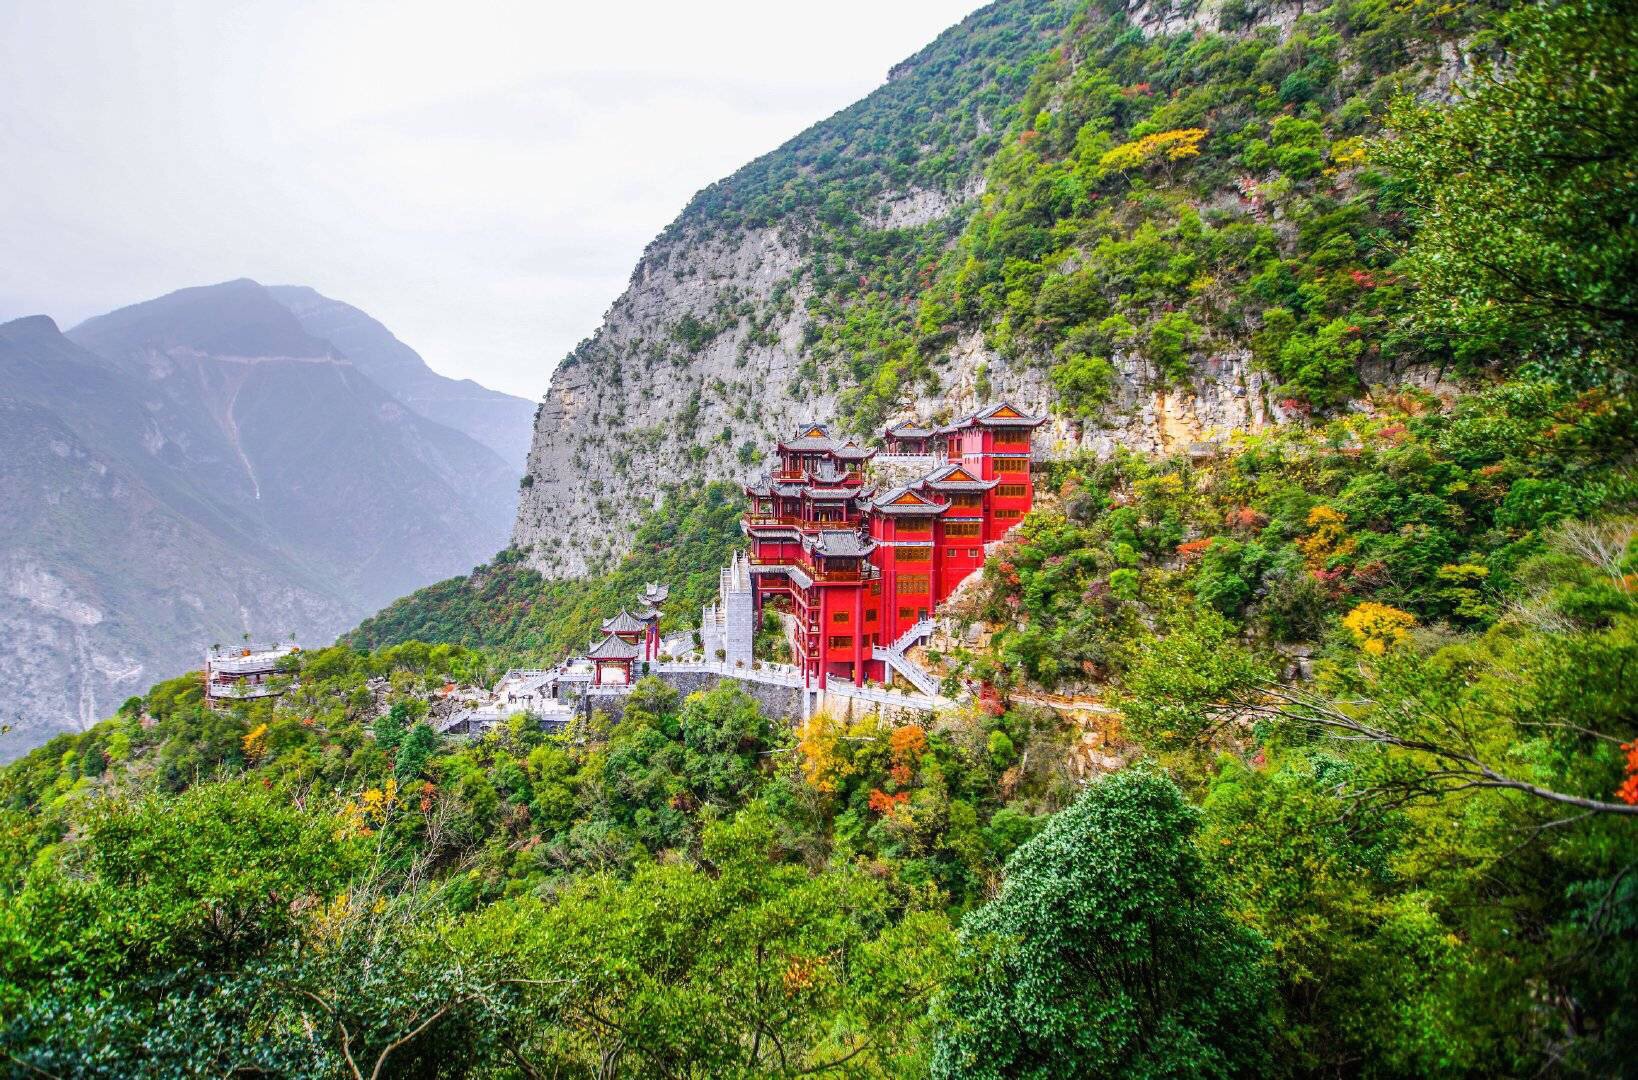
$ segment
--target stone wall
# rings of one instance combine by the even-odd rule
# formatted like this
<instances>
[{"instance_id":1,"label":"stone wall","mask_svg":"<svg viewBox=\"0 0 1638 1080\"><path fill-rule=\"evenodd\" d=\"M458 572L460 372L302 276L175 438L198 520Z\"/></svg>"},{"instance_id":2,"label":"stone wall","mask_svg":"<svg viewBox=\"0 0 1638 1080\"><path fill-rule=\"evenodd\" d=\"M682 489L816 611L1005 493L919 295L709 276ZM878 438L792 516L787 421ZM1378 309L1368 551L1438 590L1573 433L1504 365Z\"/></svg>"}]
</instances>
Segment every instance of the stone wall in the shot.
<instances>
[{"instance_id":1,"label":"stone wall","mask_svg":"<svg viewBox=\"0 0 1638 1080\"><path fill-rule=\"evenodd\" d=\"M929 709L869 700L837 692L760 682L709 672L655 672L654 675L684 696L713 688L726 679L731 679L746 694L758 703L766 715L783 720L794 727L813 712L823 710L843 721L855 720L874 712L880 713L887 722L897 724L924 720L929 714ZM578 706L585 717L601 711L614 723L622 718L627 697L624 693L597 694L593 693L580 700Z\"/></svg>"},{"instance_id":2,"label":"stone wall","mask_svg":"<svg viewBox=\"0 0 1638 1080\"><path fill-rule=\"evenodd\" d=\"M759 704L766 715L782 719L792 724L799 723L804 717L803 696L806 691L798 687L787 687L734 679L739 688ZM689 694L714 688L727 677L713 672L659 672L654 675L685 697ZM580 705L585 714L600 711L616 722L623 717L626 696L622 694L598 695L593 694L584 699Z\"/></svg>"}]
</instances>

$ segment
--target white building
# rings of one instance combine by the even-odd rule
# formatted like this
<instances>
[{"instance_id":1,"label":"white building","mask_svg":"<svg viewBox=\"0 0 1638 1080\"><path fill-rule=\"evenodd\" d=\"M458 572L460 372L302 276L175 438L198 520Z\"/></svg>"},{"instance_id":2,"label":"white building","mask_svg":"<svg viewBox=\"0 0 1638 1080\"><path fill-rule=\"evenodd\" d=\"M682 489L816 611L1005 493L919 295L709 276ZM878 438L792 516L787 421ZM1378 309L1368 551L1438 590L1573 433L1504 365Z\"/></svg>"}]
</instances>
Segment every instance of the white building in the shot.
<instances>
[{"instance_id":1,"label":"white building","mask_svg":"<svg viewBox=\"0 0 1638 1080\"><path fill-rule=\"evenodd\" d=\"M207 651L205 661L205 692L207 704L214 707L234 701L272 697L281 692L274 680L286 677L285 686L294 685L294 677L278 675L279 662L300 651L296 644L246 644L235 646L213 646Z\"/></svg>"}]
</instances>

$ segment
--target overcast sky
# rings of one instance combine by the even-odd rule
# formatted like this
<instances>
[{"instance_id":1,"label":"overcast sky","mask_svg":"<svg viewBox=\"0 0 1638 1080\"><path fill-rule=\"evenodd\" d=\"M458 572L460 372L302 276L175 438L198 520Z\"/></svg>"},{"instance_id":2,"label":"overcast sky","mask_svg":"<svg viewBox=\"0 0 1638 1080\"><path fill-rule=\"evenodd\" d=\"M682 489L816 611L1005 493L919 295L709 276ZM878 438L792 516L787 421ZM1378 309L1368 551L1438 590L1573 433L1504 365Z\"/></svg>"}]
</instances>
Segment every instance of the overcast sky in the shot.
<instances>
[{"instance_id":1,"label":"overcast sky","mask_svg":"<svg viewBox=\"0 0 1638 1080\"><path fill-rule=\"evenodd\" d=\"M45 312L62 325L182 287L248 276L268 284L303 283L372 313L440 370L535 399L558 359L597 326L645 245L699 189L880 85L888 69L980 5L976 0L831 0L821 5L745 0L502 3L477 0L326 0L314 3L187 0L0 0L0 320Z\"/></svg>"}]
</instances>

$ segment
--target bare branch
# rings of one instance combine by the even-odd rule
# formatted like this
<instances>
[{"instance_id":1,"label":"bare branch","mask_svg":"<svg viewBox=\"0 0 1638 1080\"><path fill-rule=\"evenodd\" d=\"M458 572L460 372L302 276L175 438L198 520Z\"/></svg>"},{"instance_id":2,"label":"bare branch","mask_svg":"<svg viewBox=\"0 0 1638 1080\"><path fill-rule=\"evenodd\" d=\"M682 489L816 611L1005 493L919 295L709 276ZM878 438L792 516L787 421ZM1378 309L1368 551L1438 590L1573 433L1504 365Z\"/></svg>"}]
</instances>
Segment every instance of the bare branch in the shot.
<instances>
[{"instance_id":1,"label":"bare branch","mask_svg":"<svg viewBox=\"0 0 1638 1080\"><path fill-rule=\"evenodd\" d=\"M1437 784L1428 793L1443 794L1473 788L1512 790L1543 800L1598 813L1638 816L1638 805L1607 801L1561 792L1509 776L1481 760L1468 737L1454 725L1450 725L1466 746L1466 750L1425 739L1405 737L1369 724L1304 691L1291 687L1275 685L1262 688L1263 702L1249 702L1239 708L1244 711L1319 728L1327 737L1345 741L1364 741L1428 754L1439 760L1441 768L1420 778Z\"/></svg>"}]
</instances>

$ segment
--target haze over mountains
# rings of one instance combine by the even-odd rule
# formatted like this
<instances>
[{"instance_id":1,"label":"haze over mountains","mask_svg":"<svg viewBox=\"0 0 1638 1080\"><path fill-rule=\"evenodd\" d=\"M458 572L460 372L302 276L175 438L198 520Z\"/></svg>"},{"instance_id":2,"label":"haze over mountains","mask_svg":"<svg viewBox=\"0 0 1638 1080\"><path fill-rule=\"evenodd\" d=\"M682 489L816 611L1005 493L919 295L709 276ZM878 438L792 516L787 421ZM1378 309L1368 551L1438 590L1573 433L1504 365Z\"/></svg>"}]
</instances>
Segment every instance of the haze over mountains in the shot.
<instances>
[{"instance_id":1,"label":"haze over mountains","mask_svg":"<svg viewBox=\"0 0 1638 1080\"><path fill-rule=\"evenodd\" d=\"M10 756L66 728L95 721L155 680L195 667L201 646L249 635L326 642L359 618L420 585L469 569L506 544L533 407L531 403L433 373L416 353L365 313L302 287L269 288L241 280L185 290L88 320L65 334L44 315L0 324L0 601L0 720L14 729L0 738L0 756Z\"/></svg>"}]
</instances>

